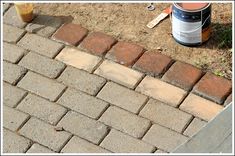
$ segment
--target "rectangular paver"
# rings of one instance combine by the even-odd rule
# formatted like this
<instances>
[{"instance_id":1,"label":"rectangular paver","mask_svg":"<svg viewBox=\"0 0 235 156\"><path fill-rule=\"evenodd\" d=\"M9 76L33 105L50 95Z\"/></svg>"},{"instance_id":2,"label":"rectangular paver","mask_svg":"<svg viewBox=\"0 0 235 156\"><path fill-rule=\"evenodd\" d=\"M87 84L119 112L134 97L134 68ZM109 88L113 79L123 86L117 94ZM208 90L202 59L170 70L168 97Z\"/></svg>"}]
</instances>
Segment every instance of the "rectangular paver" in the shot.
<instances>
[{"instance_id":1,"label":"rectangular paver","mask_svg":"<svg viewBox=\"0 0 235 156\"><path fill-rule=\"evenodd\" d=\"M150 121L140 117L136 115L119 108L111 106L106 110L99 120L100 121L105 123L105 124L115 128L121 131L129 134L134 137L139 138L141 138L145 133L150 126Z\"/></svg>"},{"instance_id":2,"label":"rectangular paver","mask_svg":"<svg viewBox=\"0 0 235 156\"><path fill-rule=\"evenodd\" d=\"M92 118L97 119L108 106L108 103L105 102L101 100L86 94L81 92L74 89L70 89L70 88L65 91L65 92L60 98L58 101L58 103L73 110L86 115Z\"/></svg>"},{"instance_id":3,"label":"rectangular paver","mask_svg":"<svg viewBox=\"0 0 235 156\"><path fill-rule=\"evenodd\" d=\"M18 88L18 87L13 86L7 83L3 82L3 103L8 106L13 107L15 107L22 99L27 94L26 91L23 90Z\"/></svg>"},{"instance_id":4,"label":"rectangular paver","mask_svg":"<svg viewBox=\"0 0 235 156\"><path fill-rule=\"evenodd\" d=\"M70 140L61 151L63 153L110 153L110 152L104 149L99 146L93 144L87 141L76 136L72 136L74 137L70 139Z\"/></svg>"},{"instance_id":5,"label":"rectangular paver","mask_svg":"<svg viewBox=\"0 0 235 156\"><path fill-rule=\"evenodd\" d=\"M127 135L116 130L112 129L111 131L105 138L102 142L100 146L105 148L113 152L120 153L149 153L153 151L155 149L154 146L153 146L142 141Z\"/></svg>"},{"instance_id":6,"label":"rectangular paver","mask_svg":"<svg viewBox=\"0 0 235 156\"><path fill-rule=\"evenodd\" d=\"M36 143L34 143L26 153L55 153L55 152L49 149L48 148Z\"/></svg>"},{"instance_id":7,"label":"rectangular paver","mask_svg":"<svg viewBox=\"0 0 235 156\"><path fill-rule=\"evenodd\" d=\"M63 45L59 43L49 39L42 37L38 35L32 34L27 34L18 42L18 46L19 45L24 48L38 53L46 56L52 58L56 55L57 55L59 51L63 48Z\"/></svg>"},{"instance_id":8,"label":"rectangular paver","mask_svg":"<svg viewBox=\"0 0 235 156\"><path fill-rule=\"evenodd\" d=\"M3 127L4 127L10 130L14 131L18 130L21 126L22 125L24 124L29 117L30 116L26 114L10 107L4 106L3 107Z\"/></svg>"},{"instance_id":9,"label":"rectangular paver","mask_svg":"<svg viewBox=\"0 0 235 156\"><path fill-rule=\"evenodd\" d=\"M89 72L92 72L94 68L101 60L101 58L81 51L77 49L73 48L66 47L57 55L56 59L74 67L77 68L85 70Z\"/></svg>"},{"instance_id":10,"label":"rectangular paver","mask_svg":"<svg viewBox=\"0 0 235 156\"><path fill-rule=\"evenodd\" d=\"M26 150L30 147L31 143L31 141L30 140L23 137L19 135L17 135L17 134L5 129L3 129L3 150L2 148L3 153L22 153L26 152Z\"/></svg>"},{"instance_id":11,"label":"rectangular paver","mask_svg":"<svg viewBox=\"0 0 235 156\"><path fill-rule=\"evenodd\" d=\"M207 124L208 123L197 118L194 118L190 124L184 132L183 134L191 137L198 132L201 128Z\"/></svg>"},{"instance_id":12,"label":"rectangular paver","mask_svg":"<svg viewBox=\"0 0 235 156\"><path fill-rule=\"evenodd\" d=\"M134 91L127 88L121 86L112 82L108 82L102 89L98 94L97 97L98 97L110 103L115 105L132 112L135 113L137 113L144 103L146 102L147 98L146 96L138 93Z\"/></svg>"},{"instance_id":13,"label":"rectangular paver","mask_svg":"<svg viewBox=\"0 0 235 156\"><path fill-rule=\"evenodd\" d=\"M184 130L185 126L191 121L192 117L193 116L180 110L163 103L162 102L151 99L145 106L142 110L141 109L140 115L153 121L159 124L174 130L180 133Z\"/></svg>"},{"instance_id":14,"label":"rectangular paver","mask_svg":"<svg viewBox=\"0 0 235 156\"><path fill-rule=\"evenodd\" d=\"M3 27L3 41L9 42L12 43L16 43L25 33L26 32L22 29L9 25L4 24Z\"/></svg>"},{"instance_id":15,"label":"rectangular paver","mask_svg":"<svg viewBox=\"0 0 235 156\"><path fill-rule=\"evenodd\" d=\"M15 85L20 79L20 78L24 76L24 75L27 71L26 69L20 66L10 63L3 61L3 80L11 84Z\"/></svg>"},{"instance_id":16,"label":"rectangular paver","mask_svg":"<svg viewBox=\"0 0 235 156\"><path fill-rule=\"evenodd\" d=\"M204 120L208 121L215 117L220 111L222 111L223 108L224 107L215 103L205 99L193 94L189 94L188 96L180 106L180 109L189 113Z\"/></svg>"},{"instance_id":17,"label":"rectangular paver","mask_svg":"<svg viewBox=\"0 0 235 156\"><path fill-rule=\"evenodd\" d=\"M179 105L182 100L183 100L187 93L187 92L182 89L179 88L162 81L158 79L148 76L146 76L137 87L136 90L142 93L152 97L163 102L175 107Z\"/></svg>"},{"instance_id":18,"label":"rectangular paver","mask_svg":"<svg viewBox=\"0 0 235 156\"><path fill-rule=\"evenodd\" d=\"M46 76L50 78L56 78L61 72L65 67L65 63L64 65L63 63L38 54L31 52L30 52L19 62L19 66L20 65L35 72L39 73Z\"/></svg>"},{"instance_id":19,"label":"rectangular paver","mask_svg":"<svg viewBox=\"0 0 235 156\"><path fill-rule=\"evenodd\" d=\"M51 149L58 152L65 144L67 142L71 135L67 132L63 131L55 131L53 126L39 120L35 118L30 118L28 122L21 128L19 132L20 134L25 136L30 139L43 145L50 148Z\"/></svg>"},{"instance_id":20,"label":"rectangular paver","mask_svg":"<svg viewBox=\"0 0 235 156\"><path fill-rule=\"evenodd\" d=\"M96 75L90 74L84 71L71 67L68 66L58 79L61 82L68 86L82 91L92 95L95 95L106 82L107 81L103 78Z\"/></svg>"},{"instance_id":21,"label":"rectangular paver","mask_svg":"<svg viewBox=\"0 0 235 156\"><path fill-rule=\"evenodd\" d=\"M8 61L12 63L16 63L23 57L26 52L26 50L24 50L24 49L13 44L11 44L4 42L3 45L3 60L4 60Z\"/></svg>"},{"instance_id":22,"label":"rectangular paver","mask_svg":"<svg viewBox=\"0 0 235 156\"><path fill-rule=\"evenodd\" d=\"M3 23L15 26L21 28L25 27L27 23L22 21L17 14L16 10L14 6L13 6L9 8L6 12L3 17Z\"/></svg>"},{"instance_id":23,"label":"rectangular paver","mask_svg":"<svg viewBox=\"0 0 235 156\"><path fill-rule=\"evenodd\" d=\"M179 133L172 131L171 130L155 124L155 126L154 124L143 138L143 140L153 145L154 145L159 148L165 150L163 151L171 152L179 145L185 142L188 138L184 136Z\"/></svg>"},{"instance_id":24,"label":"rectangular paver","mask_svg":"<svg viewBox=\"0 0 235 156\"><path fill-rule=\"evenodd\" d=\"M17 109L18 109L29 114L45 121L51 124L56 124L67 111L64 107L61 106L51 102L38 96L32 94L28 94L20 103L17 107Z\"/></svg>"},{"instance_id":25,"label":"rectangular paver","mask_svg":"<svg viewBox=\"0 0 235 156\"><path fill-rule=\"evenodd\" d=\"M97 144L103 139L107 132L108 131L107 126L95 120L89 118L80 114L73 112L71 112L71 111L67 113L58 124L58 126L60 126L64 128L64 129L85 139L96 144Z\"/></svg>"},{"instance_id":26,"label":"rectangular paver","mask_svg":"<svg viewBox=\"0 0 235 156\"><path fill-rule=\"evenodd\" d=\"M113 62L108 60L105 60L94 73L106 78L123 85L128 87L130 88L134 88L137 83L139 82L143 75L143 74L138 72L134 70L119 64Z\"/></svg>"},{"instance_id":27,"label":"rectangular paver","mask_svg":"<svg viewBox=\"0 0 235 156\"><path fill-rule=\"evenodd\" d=\"M65 86L59 83L48 78L42 76L38 74L32 72L28 72L25 76L18 84L18 86L24 89L32 92L38 95L48 99L52 101L55 101L57 98L62 92L65 88Z\"/></svg>"}]
</instances>

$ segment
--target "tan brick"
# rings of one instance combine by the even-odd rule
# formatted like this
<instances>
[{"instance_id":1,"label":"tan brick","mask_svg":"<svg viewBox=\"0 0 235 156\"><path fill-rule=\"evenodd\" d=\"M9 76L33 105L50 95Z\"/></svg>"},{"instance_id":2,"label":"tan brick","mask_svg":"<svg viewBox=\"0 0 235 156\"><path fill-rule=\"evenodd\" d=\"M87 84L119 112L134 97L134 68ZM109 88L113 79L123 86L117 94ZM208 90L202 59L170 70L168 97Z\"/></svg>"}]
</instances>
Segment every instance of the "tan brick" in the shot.
<instances>
[{"instance_id":1,"label":"tan brick","mask_svg":"<svg viewBox=\"0 0 235 156\"><path fill-rule=\"evenodd\" d=\"M72 48L65 47L57 56L56 59L65 63L66 64L73 66L73 67L85 70L89 72L93 72L92 71L97 64L101 61L101 58L98 57L76 49Z\"/></svg>"},{"instance_id":2,"label":"tan brick","mask_svg":"<svg viewBox=\"0 0 235 156\"><path fill-rule=\"evenodd\" d=\"M35 118L30 118L28 122L20 129L19 133L24 136L47 147L48 147L53 150L58 152L65 144L71 136L72 135L67 132L63 131L55 131L53 126L46 123L42 121Z\"/></svg>"},{"instance_id":3,"label":"tan brick","mask_svg":"<svg viewBox=\"0 0 235 156\"><path fill-rule=\"evenodd\" d=\"M188 138L184 136L179 133L172 131L171 130L155 124L155 126L154 124L143 138L143 140L153 145L154 145L159 148L165 150L163 151L171 152L178 146L186 141Z\"/></svg>"},{"instance_id":4,"label":"tan brick","mask_svg":"<svg viewBox=\"0 0 235 156\"><path fill-rule=\"evenodd\" d=\"M180 109L185 111L191 114L207 121L208 121L215 117L223 108L222 106L205 99L193 94L189 94L188 96L180 106Z\"/></svg>"},{"instance_id":5,"label":"tan brick","mask_svg":"<svg viewBox=\"0 0 235 156\"><path fill-rule=\"evenodd\" d=\"M3 129L3 133L0 134L3 134L3 153L22 153L26 152L26 151L30 146L31 145L31 141L30 140L23 137L19 135L17 135L17 134L5 129Z\"/></svg>"},{"instance_id":6,"label":"tan brick","mask_svg":"<svg viewBox=\"0 0 235 156\"><path fill-rule=\"evenodd\" d=\"M150 125L150 121L140 117L134 114L128 112L122 109L115 107L111 106L113 107L109 107L101 117L99 120L102 122L106 123L105 124L115 128L121 131L129 134L134 137L139 138L143 136L149 127Z\"/></svg>"},{"instance_id":7,"label":"tan brick","mask_svg":"<svg viewBox=\"0 0 235 156\"><path fill-rule=\"evenodd\" d=\"M134 88L137 82L139 82L143 75L143 74L129 68L113 62L108 60L105 60L100 66L94 73L99 75L116 82L126 86L130 88Z\"/></svg>"},{"instance_id":8,"label":"tan brick","mask_svg":"<svg viewBox=\"0 0 235 156\"><path fill-rule=\"evenodd\" d=\"M62 150L61 152L64 153L110 153L110 152L104 149L99 146L93 144L87 141L76 136L72 136L74 137L70 139L70 140L65 146Z\"/></svg>"},{"instance_id":9,"label":"tan brick","mask_svg":"<svg viewBox=\"0 0 235 156\"><path fill-rule=\"evenodd\" d=\"M19 28L8 25L5 25L4 23L3 28L3 41L9 42L12 43L16 43L25 33L26 32L22 29L19 29Z\"/></svg>"},{"instance_id":10,"label":"tan brick","mask_svg":"<svg viewBox=\"0 0 235 156\"><path fill-rule=\"evenodd\" d=\"M12 63L16 63L23 57L26 52L26 50L24 50L24 49L17 46L13 44L11 44L4 42L3 45L3 60L6 60Z\"/></svg>"},{"instance_id":11,"label":"tan brick","mask_svg":"<svg viewBox=\"0 0 235 156\"><path fill-rule=\"evenodd\" d=\"M191 121L192 117L192 115L186 113L175 108L165 104L159 101L153 100L151 99L142 110L140 113L140 115L153 121L163 126L167 127L176 131L180 133L184 130L185 126Z\"/></svg>"},{"instance_id":12,"label":"tan brick","mask_svg":"<svg viewBox=\"0 0 235 156\"><path fill-rule=\"evenodd\" d=\"M57 98L62 92L65 88L65 86L57 82L52 80L52 79L47 78L40 75L32 72L28 72L24 77L18 84L18 86L24 89L32 92L43 97L48 99L52 101L55 101Z\"/></svg>"},{"instance_id":13,"label":"tan brick","mask_svg":"<svg viewBox=\"0 0 235 156\"><path fill-rule=\"evenodd\" d=\"M105 102L101 100L86 94L81 92L74 89L70 89L70 88L66 90L66 91L60 98L58 101L58 103L73 110L81 113L95 119L99 117L108 106L108 103Z\"/></svg>"},{"instance_id":14,"label":"tan brick","mask_svg":"<svg viewBox=\"0 0 235 156\"><path fill-rule=\"evenodd\" d=\"M105 136L108 130L107 128L108 127L103 124L95 120L89 118L80 114L71 111L67 113L58 124L58 126L60 126L64 128L64 129L85 139L94 143L94 144L98 144Z\"/></svg>"},{"instance_id":15,"label":"tan brick","mask_svg":"<svg viewBox=\"0 0 235 156\"><path fill-rule=\"evenodd\" d=\"M102 89L97 96L98 97L110 103L127 110L134 113L138 113L139 110L146 101L147 99L147 97L143 95L129 89L121 86L112 82L108 82Z\"/></svg>"},{"instance_id":16,"label":"tan brick","mask_svg":"<svg viewBox=\"0 0 235 156\"><path fill-rule=\"evenodd\" d=\"M144 142L140 140L127 135L116 130L112 129L111 131L105 138L102 142L100 146L105 148L113 152L118 153L149 153L155 150L154 146L151 145Z\"/></svg>"},{"instance_id":17,"label":"tan brick","mask_svg":"<svg viewBox=\"0 0 235 156\"><path fill-rule=\"evenodd\" d=\"M15 131L19 129L25 122L29 117L30 116L26 114L15 109L5 106L3 106L3 127L4 127L10 130Z\"/></svg>"},{"instance_id":18,"label":"tan brick","mask_svg":"<svg viewBox=\"0 0 235 156\"><path fill-rule=\"evenodd\" d=\"M194 118L190 124L184 132L183 134L191 137L199 131L202 127L206 125L207 122L201 120L197 118Z\"/></svg>"},{"instance_id":19,"label":"tan brick","mask_svg":"<svg viewBox=\"0 0 235 156\"><path fill-rule=\"evenodd\" d=\"M34 143L26 153L55 153L55 152L43 146L36 143Z\"/></svg>"},{"instance_id":20,"label":"tan brick","mask_svg":"<svg viewBox=\"0 0 235 156\"><path fill-rule=\"evenodd\" d=\"M18 109L29 114L47 122L51 124L56 124L67 111L64 107L61 106L46 100L42 98L32 94L28 94L21 102L17 107L17 109Z\"/></svg>"},{"instance_id":21,"label":"tan brick","mask_svg":"<svg viewBox=\"0 0 235 156\"><path fill-rule=\"evenodd\" d=\"M175 107L178 106L185 96L186 96L187 92L179 88L162 81L158 79L148 76L146 76L138 86L136 89L138 91L142 93L152 97L165 103Z\"/></svg>"}]
</instances>

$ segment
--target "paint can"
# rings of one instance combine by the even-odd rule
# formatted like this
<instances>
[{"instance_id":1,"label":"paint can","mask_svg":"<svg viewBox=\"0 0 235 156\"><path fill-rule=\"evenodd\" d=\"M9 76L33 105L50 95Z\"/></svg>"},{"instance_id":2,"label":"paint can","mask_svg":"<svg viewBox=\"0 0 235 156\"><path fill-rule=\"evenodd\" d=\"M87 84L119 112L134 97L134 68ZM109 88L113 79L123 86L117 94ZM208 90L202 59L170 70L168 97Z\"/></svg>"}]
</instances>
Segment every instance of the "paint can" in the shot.
<instances>
[{"instance_id":1,"label":"paint can","mask_svg":"<svg viewBox=\"0 0 235 156\"><path fill-rule=\"evenodd\" d=\"M205 42L210 38L211 34L211 3L173 3L172 12L172 34L174 39L179 43L186 46L195 46L200 45Z\"/></svg>"}]
</instances>

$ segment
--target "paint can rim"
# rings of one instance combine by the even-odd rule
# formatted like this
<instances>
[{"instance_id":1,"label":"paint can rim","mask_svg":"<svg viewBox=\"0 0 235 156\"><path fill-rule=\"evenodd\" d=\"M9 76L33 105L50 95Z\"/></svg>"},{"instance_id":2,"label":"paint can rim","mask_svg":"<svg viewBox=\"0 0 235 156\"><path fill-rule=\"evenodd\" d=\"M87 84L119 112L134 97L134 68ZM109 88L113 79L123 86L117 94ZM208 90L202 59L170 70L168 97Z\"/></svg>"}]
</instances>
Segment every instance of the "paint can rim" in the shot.
<instances>
[{"instance_id":1,"label":"paint can rim","mask_svg":"<svg viewBox=\"0 0 235 156\"><path fill-rule=\"evenodd\" d=\"M211 3L207 3L207 5L201 8L193 10L185 9L179 5L178 4L180 3L173 3L173 4L177 9L187 12L196 12L204 10L211 6Z\"/></svg>"}]
</instances>

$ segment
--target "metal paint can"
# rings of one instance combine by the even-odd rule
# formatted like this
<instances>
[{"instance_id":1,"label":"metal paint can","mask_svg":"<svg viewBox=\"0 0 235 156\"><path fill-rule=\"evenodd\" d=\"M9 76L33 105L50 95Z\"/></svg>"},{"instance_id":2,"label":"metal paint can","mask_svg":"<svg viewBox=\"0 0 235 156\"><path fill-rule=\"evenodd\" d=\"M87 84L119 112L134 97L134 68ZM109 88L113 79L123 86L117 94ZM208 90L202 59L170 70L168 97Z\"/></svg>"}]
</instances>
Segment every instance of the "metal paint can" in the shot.
<instances>
[{"instance_id":1,"label":"metal paint can","mask_svg":"<svg viewBox=\"0 0 235 156\"><path fill-rule=\"evenodd\" d=\"M175 40L179 43L186 46L195 46L200 45L205 42L210 38L211 34L211 3L173 3L172 12L172 34Z\"/></svg>"}]
</instances>

